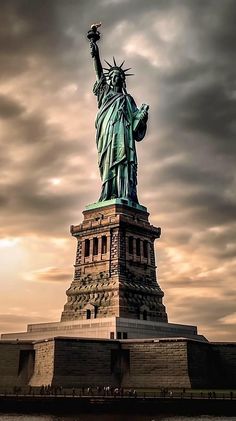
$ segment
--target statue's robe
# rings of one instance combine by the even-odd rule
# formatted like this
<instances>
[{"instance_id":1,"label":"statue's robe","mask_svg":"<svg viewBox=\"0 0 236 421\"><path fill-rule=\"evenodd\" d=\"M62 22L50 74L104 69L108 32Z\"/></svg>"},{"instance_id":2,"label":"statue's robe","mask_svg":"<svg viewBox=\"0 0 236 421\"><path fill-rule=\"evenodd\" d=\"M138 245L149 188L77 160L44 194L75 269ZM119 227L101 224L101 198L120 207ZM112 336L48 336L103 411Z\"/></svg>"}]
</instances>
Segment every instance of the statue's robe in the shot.
<instances>
[{"instance_id":1,"label":"statue's robe","mask_svg":"<svg viewBox=\"0 0 236 421\"><path fill-rule=\"evenodd\" d=\"M135 141L142 140L146 132L146 122L141 120L134 131L134 122L138 115L139 111L133 99L129 94L119 93L115 92L106 81L103 74L99 81L95 83L93 91L97 97L99 110L97 116L95 126L97 131L96 138L98 153L98 160L102 184L102 191L99 201L103 201L115 198L126 198L138 203L137 192L136 188L137 184L137 158L135 145Z\"/></svg>"}]
</instances>

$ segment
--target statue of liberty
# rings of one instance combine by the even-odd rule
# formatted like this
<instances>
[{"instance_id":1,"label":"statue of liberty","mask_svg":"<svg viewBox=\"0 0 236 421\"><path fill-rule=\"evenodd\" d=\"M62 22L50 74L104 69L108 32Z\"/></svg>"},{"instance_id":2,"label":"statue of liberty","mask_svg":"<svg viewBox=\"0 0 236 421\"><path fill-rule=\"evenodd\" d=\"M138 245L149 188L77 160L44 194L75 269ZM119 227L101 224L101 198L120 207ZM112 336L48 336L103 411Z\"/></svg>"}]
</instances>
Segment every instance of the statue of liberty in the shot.
<instances>
[{"instance_id":1,"label":"statue of liberty","mask_svg":"<svg viewBox=\"0 0 236 421\"><path fill-rule=\"evenodd\" d=\"M96 41L100 40L100 35L97 29L100 24L93 24L88 34L88 39L90 40L91 54L94 60L94 65L97 78L93 90L98 102L98 112L95 124L96 130L96 138L99 168L102 181L102 191L99 200L100 202L116 198L126 198L133 202L138 203L137 192L137 159L135 141L140 141L144 138L146 131L148 115L148 106L144 104L138 109L132 96L127 93L126 88L126 77L132 75L126 72L131 69L123 69L124 62L118 66L113 56L113 64L106 62L109 67L103 69L100 59L98 47Z\"/></svg>"}]
</instances>

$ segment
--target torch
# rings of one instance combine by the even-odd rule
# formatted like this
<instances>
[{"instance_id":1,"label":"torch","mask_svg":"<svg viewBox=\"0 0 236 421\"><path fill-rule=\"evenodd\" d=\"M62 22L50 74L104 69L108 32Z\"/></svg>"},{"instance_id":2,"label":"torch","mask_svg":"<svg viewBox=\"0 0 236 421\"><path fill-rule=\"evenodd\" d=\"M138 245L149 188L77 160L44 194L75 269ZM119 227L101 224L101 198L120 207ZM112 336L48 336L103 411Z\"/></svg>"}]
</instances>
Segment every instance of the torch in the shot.
<instances>
[{"instance_id":1,"label":"torch","mask_svg":"<svg viewBox=\"0 0 236 421\"><path fill-rule=\"evenodd\" d=\"M91 25L91 29L89 30L87 34L87 38L89 39L90 43L96 43L100 38L100 33L97 29L101 26L101 23L96 23L98 24L93 24Z\"/></svg>"}]
</instances>

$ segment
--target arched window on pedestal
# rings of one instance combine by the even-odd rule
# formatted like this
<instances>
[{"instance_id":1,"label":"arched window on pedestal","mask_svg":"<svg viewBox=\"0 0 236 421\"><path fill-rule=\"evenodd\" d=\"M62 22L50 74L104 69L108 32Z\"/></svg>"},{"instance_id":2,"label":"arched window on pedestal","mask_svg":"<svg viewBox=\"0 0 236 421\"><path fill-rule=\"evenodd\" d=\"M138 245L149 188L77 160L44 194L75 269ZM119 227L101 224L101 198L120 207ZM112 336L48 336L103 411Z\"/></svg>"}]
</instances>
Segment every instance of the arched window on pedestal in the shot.
<instances>
[{"instance_id":1,"label":"arched window on pedestal","mask_svg":"<svg viewBox=\"0 0 236 421\"><path fill-rule=\"evenodd\" d=\"M90 254L90 241L91 240L87 239L85 241L85 255L84 253L85 257L88 257Z\"/></svg>"},{"instance_id":2,"label":"arched window on pedestal","mask_svg":"<svg viewBox=\"0 0 236 421\"><path fill-rule=\"evenodd\" d=\"M91 311L92 310L88 309L86 311L86 319L91 319Z\"/></svg>"},{"instance_id":3,"label":"arched window on pedestal","mask_svg":"<svg viewBox=\"0 0 236 421\"><path fill-rule=\"evenodd\" d=\"M129 237L128 238L128 250L129 254L133 254L133 237L131 236Z\"/></svg>"},{"instance_id":4,"label":"arched window on pedestal","mask_svg":"<svg viewBox=\"0 0 236 421\"><path fill-rule=\"evenodd\" d=\"M107 252L107 238L106 236L102 236L102 247L101 245L102 254L106 254Z\"/></svg>"},{"instance_id":5,"label":"arched window on pedestal","mask_svg":"<svg viewBox=\"0 0 236 421\"><path fill-rule=\"evenodd\" d=\"M93 255L98 255L98 238L96 237L94 238L93 239Z\"/></svg>"},{"instance_id":6,"label":"arched window on pedestal","mask_svg":"<svg viewBox=\"0 0 236 421\"><path fill-rule=\"evenodd\" d=\"M136 240L136 255L139 256L140 256L141 252L140 240L138 237Z\"/></svg>"},{"instance_id":7,"label":"arched window on pedestal","mask_svg":"<svg viewBox=\"0 0 236 421\"><path fill-rule=\"evenodd\" d=\"M144 258L148 258L148 242L146 239L143 243L143 256Z\"/></svg>"}]
</instances>

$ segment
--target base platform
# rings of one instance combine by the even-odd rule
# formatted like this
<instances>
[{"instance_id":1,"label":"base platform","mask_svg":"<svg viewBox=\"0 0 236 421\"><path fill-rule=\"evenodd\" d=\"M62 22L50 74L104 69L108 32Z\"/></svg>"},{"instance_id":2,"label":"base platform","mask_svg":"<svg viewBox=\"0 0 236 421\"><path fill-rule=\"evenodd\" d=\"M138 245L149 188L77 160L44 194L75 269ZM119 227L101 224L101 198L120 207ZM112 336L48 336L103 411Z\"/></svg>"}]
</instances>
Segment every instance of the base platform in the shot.
<instances>
[{"instance_id":1,"label":"base platform","mask_svg":"<svg viewBox=\"0 0 236 421\"><path fill-rule=\"evenodd\" d=\"M198 335L196 326L168 323L129 319L129 318L110 317L106 318L60 322L36 324L31 324L27 326L27 331L23 332L2 334L1 339L4 340L35 340L51 338L60 336L88 338L115 339L143 339L148 338L179 337L207 341L205 337L201 335Z\"/></svg>"}]
</instances>

